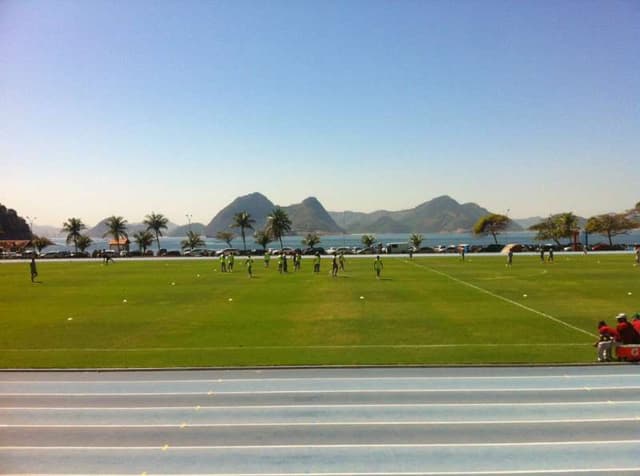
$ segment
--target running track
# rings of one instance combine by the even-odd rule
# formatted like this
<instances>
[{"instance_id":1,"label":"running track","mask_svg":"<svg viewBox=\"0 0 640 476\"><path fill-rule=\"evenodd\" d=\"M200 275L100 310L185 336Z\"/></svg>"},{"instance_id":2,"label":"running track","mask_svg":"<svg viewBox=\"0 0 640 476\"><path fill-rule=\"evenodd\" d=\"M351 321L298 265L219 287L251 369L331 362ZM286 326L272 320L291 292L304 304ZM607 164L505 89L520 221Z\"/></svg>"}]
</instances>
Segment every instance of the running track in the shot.
<instances>
[{"instance_id":1,"label":"running track","mask_svg":"<svg viewBox=\"0 0 640 476\"><path fill-rule=\"evenodd\" d=\"M304 369L122 372L0 372L0 474L125 474L360 475L529 474L640 475L640 370L636 365L615 366L555 367Z\"/></svg>"}]
</instances>

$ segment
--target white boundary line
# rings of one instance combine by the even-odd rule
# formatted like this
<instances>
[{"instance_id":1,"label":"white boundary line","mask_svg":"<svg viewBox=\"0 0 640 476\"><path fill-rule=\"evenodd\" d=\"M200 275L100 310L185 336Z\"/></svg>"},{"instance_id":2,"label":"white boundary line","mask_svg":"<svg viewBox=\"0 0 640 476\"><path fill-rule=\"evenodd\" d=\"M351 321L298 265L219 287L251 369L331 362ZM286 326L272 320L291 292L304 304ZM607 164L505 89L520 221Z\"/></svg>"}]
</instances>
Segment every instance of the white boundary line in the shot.
<instances>
[{"instance_id":1,"label":"white boundary line","mask_svg":"<svg viewBox=\"0 0 640 476\"><path fill-rule=\"evenodd\" d=\"M375 389L362 389L326 390L322 389L312 390L273 390L251 391L220 391L178 392L112 392L108 393L102 392L87 393L61 392L1 392L0 396L41 397L60 396L85 397L160 396L183 396L190 395L209 396L232 395L277 395L300 394L328 394L389 393L430 393L465 392L469 393L492 392L496 393L521 392L542 392L610 390L640 390L640 386L592 386L541 388L536 387L526 388L494 388L490 387L482 389L474 388L427 389L421 388Z\"/></svg>"},{"instance_id":2,"label":"white boundary line","mask_svg":"<svg viewBox=\"0 0 640 476\"><path fill-rule=\"evenodd\" d=\"M314 427L361 426L433 426L496 425L514 425L578 423L635 422L640 421L640 416L634 417L604 418L567 419L479 420L460 421L442 420L412 421L340 421L274 422L240 423L185 423L147 424L0 424L0 428L57 428L70 429L77 428L81 429L88 428L111 429L144 429L155 428L174 429L197 428L213 428L288 427Z\"/></svg>"},{"instance_id":3,"label":"white boundary line","mask_svg":"<svg viewBox=\"0 0 640 476\"><path fill-rule=\"evenodd\" d=\"M228 405L214 406L210 405L168 406L119 407L0 407L0 410L21 411L131 411L184 410L206 410L210 409L221 410L239 410L304 409L341 408L400 408L415 407L420 408L441 407L445 408L492 407L544 407L557 406L561 407L568 406L595 406L638 405L640 400L624 400L616 401L608 400L606 401L545 402L536 402L526 403L520 402L490 403L411 403L383 404L315 404L283 405L244 405L232 406Z\"/></svg>"},{"instance_id":4,"label":"white boundary line","mask_svg":"<svg viewBox=\"0 0 640 476\"><path fill-rule=\"evenodd\" d=\"M413 262L412 264L417 267L422 268L450 279L461 284L486 294L536 314L569 328L592 337L596 337L596 335L581 328L572 325L555 317L543 312L524 305L508 298L499 295L478 286L462 280L439 270Z\"/></svg>"},{"instance_id":5,"label":"white boundary line","mask_svg":"<svg viewBox=\"0 0 640 476\"><path fill-rule=\"evenodd\" d=\"M361 448L365 449L374 448L484 448L564 446L615 445L628 444L640 445L640 439L632 439L628 440L596 440L572 441L524 442L482 443L409 443L387 444L382 443L376 444L335 444L283 445L205 445L165 446L170 450L223 450L290 449L356 449ZM164 446L36 446L10 446L0 446L0 451L29 450L113 450L117 451L130 450L163 450Z\"/></svg>"}]
</instances>

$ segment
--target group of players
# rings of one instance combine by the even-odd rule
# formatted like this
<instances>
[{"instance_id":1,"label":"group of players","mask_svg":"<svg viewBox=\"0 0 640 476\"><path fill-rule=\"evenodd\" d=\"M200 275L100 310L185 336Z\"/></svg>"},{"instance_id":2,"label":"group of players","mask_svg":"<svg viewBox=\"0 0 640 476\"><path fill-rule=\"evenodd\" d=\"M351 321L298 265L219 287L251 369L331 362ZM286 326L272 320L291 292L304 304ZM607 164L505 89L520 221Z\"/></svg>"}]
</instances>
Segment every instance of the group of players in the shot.
<instances>
[{"instance_id":1,"label":"group of players","mask_svg":"<svg viewBox=\"0 0 640 476\"><path fill-rule=\"evenodd\" d=\"M345 271L345 264L346 260L343 252L339 254L334 253L332 256L332 264L331 277L337 277L339 272ZM233 253L226 253L221 255L219 259L221 272L233 272L235 261L235 257ZM277 269L280 274L288 273L289 269L289 259L285 253L280 253L277 258ZM293 264L293 271L300 271L301 267L302 256L300 252L296 252L290 257ZM244 264L249 278L253 278L253 269L254 259L250 253L246 258ZM377 279L380 279L382 271L384 267L379 255L375 259L373 266ZM313 258L313 273L320 273L321 263L321 257L319 253L316 253ZM270 268L271 255L267 253L264 256L264 268Z\"/></svg>"},{"instance_id":2,"label":"group of players","mask_svg":"<svg viewBox=\"0 0 640 476\"><path fill-rule=\"evenodd\" d=\"M598 324L599 340L594 345L598 351L598 362L611 361L613 348L617 345L636 345L640 344L640 313L634 313L632 322L629 322L626 314L621 313L616 316L617 324L615 328L607 325L605 321L600 321Z\"/></svg>"}]
</instances>

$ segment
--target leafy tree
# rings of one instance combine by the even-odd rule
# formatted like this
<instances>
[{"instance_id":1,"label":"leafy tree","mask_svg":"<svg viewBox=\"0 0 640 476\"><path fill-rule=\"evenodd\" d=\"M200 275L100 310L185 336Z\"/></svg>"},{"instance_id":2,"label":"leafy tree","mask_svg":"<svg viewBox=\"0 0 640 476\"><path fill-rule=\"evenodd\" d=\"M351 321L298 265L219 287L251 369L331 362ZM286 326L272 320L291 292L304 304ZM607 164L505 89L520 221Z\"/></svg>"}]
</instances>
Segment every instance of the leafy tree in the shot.
<instances>
[{"instance_id":1,"label":"leafy tree","mask_svg":"<svg viewBox=\"0 0 640 476\"><path fill-rule=\"evenodd\" d=\"M268 244L272 242L272 239L270 235L264 230L259 230L254 233L254 241L261 246L262 246L265 251Z\"/></svg>"},{"instance_id":2,"label":"leafy tree","mask_svg":"<svg viewBox=\"0 0 640 476\"><path fill-rule=\"evenodd\" d=\"M416 250L420 248L423 241L423 235L414 233L415 234L410 235L409 240L409 242L413 245Z\"/></svg>"},{"instance_id":3,"label":"leafy tree","mask_svg":"<svg viewBox=\"0 0 640 476\"><path fill-rule=\"evenodd\" d=\"M474 235L492 235L495 243L498 244L497 235L505 230L512 221L506 215L496 214L487 214L479 219L475 224L473 228Z\"/></svg>"},{"instance_id":4,"label":"leafy tree","mask_svg":"<svg viewBox=\"0 0 640 476\"><path fill-rule=\"evenodd\" d=\"M220 231L216 233L216 237L218 240L226 242L229 248L233 247L231 243L234 238L235 238L235 234L233 232L225 231Z\"/></svg>"},{"instance_id":5,"label":"leafy tree","mask_svg":"<svg viewBox=\"0 0 640 476\"><path fill-rule=\"evenodd\" d=\"M640 224L631 220L624 214L613 214L604 214L591 217L588 220L585 229L588 233L597 233L607 236L610 245L612 245L612 237L622 234L626 234L629 230L638 228Z\"/></svg>"},{"instance_id":6,"label":"leafy tree","mask_svg":"<svg viewBox=\"0 0 640 476\"><path fill-rule=\"evenodd\" d=\"M160 244L159 237L163 235L162 230L168 230L168 219L162 214L153 212L149 215L146 215L143 224L147 225L147 231L153 232L155 239L157 243L158 251L160 250Z\"/></svg>"},{"instance_id":7,"label":"leafy tree","mask_svg":"<svg viewBox=\"0 0 640 476\"><path fill-rule=\"evenodd\" d=\"M234 215L232 224L230 226L234 228L240 228L242 240L243 240L243 248L246 253L246 246L245 229L253 229L253 225L255 221L248 212L242 211Z\"/></svg>"},{"instance_id":8,"label":"leafy tree","mask_svg":"<svg viewBox=\"0 0 640 476\"><path fill-rule=\"evenodd\" d=\"M182 249L192 249L200 247L204 247L205 243L201 236L197 233L192 231L188 231L186 239L181 241L181 245Z\"/></svg>"},{"instance_id":9,"label":"leafy tree","mask_svg":"<svg viewBox=\"0 0 640 476\"><path fill-rule=\"evenodd\" d=\"M313 248L314 247L318 244L319 244L321 240L319 236L315 233L308 233L302 240L302 245Z\"/></svg>"},{"instance_id":10,"label":"leafy tree","mask_svg":"<svg viewBox=\"0 0 640 476\"><path fill-rule=\"evenodd\" d=\"M272 237L279 240L281 249L283 249L282 237L291 230L291 225L292 223L287 214L281 207L277 207L272 210L271 214L268 215L265 229L269 234Z\"/></svg>"},{"instance_id":11,"label":"leafy tree","mask_svg":"<svg viewBox=\"0 0 640 476\"><path fill-rule=\"evenodd\" d=\"M87 235L80 235L76 241L77 247L80 251L84 253L87 248L93 243L93 240Z\"/></svg>"},{"instance_id":12,"label":"leafy tree","mask_svg":"<svg viewBox=\"0 0 640 476\"><path fill-rule=\"evenodd\" d=\"M33 235L33 239L31 241L32 245L35 247L39 254L45 248L54 244L49 238L42 236L42 237L35 235Z\"/></svg>"},{"instance_id":13,"label":"leafy tree","mask_svg":"<svg viewBox=\"0 0 640 476\"><path fill-rule=\"evenodd\" d=\"M151 246L154 240L157 239L157 235L154 236L154 233L148 229L144 231L139 231L134 234L133 238L143 256L146 252L147 248Z\"/></svg>"},{"instance_id":14,"label":"leafy tree","mask_svg":"<svg viewBox=\"0 0 640 476\"><path fill-rule=\"evenodd\" d=\"M367 234L365 234L361 236L361 241L365 247L369 248L370 247L376 242L376 238L375 235Z\"/></svg>"},{"instance_id":15,"label":"leafy tree","mask_svg":"<svg viewBox=\"0 0 640 476\"><path fill-rule=\"evenodd\" d=\"M64 223L61 231L68 233L66 239L67 245L73 242L75 251L77 254L78 248L78 240L81 235L81 231L86 228L86 227L80 218L68 218L66 222Z\"/></svg>"},{"instance_id":16,"label":"leafy tree","mask_svg":"<svg viewBox=\"0 0 640 476\"><path fill-rule=\"evenodd\" d=\"M126 227L127 220L120 216L112 216L106 219L106 224L108 231L102 236L112 236L115 241L116 240L118 253L120 252L120 238L123 237L128 238L127 231L126 233L127 225Z\"/></svg>"},{"instance_id":17,"label":"leafy tree","mask_svg":"<svg viewBox=\"0 0 640 476\"><path fill-rule=\"evenodd\" d=\"M531 230L537 231L536 240L542 241L553 240L556 244L561 245L560 240L564 238L570 239L578 229L577 217L572 212L566 212L564 213L554 215L528 228Z\"/></svg>"}]
</instances>

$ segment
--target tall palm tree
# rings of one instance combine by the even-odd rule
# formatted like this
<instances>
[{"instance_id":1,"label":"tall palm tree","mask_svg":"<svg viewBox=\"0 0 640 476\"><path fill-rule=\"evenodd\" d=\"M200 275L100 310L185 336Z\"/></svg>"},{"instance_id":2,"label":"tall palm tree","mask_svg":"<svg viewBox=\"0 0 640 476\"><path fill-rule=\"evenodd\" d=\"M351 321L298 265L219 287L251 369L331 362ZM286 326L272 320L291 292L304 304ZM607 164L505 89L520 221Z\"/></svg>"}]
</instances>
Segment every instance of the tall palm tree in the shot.
<instances>
[{"instance_id":1,"label":"tall palm tree","mask_svg":"<svg viewBox=\"0 0 640 476\"><path fill-rule=\"evenodd\" d=\"M422 243L423 239L423 235L415 233L410 235L409 240L409 241L414 247L417 251L419 249Z\"/></svg>"},{"instance_id":2,"label":"tall palm tree","mask_svg":"<svg viewBox=\"0 0 640 476\"><path fill-rule=\"evenodd\" d=\"M367 249L368 248L372 246L375 243L376 239L375 235L367 234L361 236L361 241Z\"/></svg>"},{"instance_id":3,"label":"tall palm tree","mask_svg":"<svg viewBox=\"0 0 640 476\"><path fill-rule=\"evenodd\" d=\"M201 236L197 233L192 231L188 231L186 239L181 241L181 245L182 249L192 249L202 247L206 244L205 243Z\"/></svg>"},{"instance_id":4,"label":"tall palm tree","mask_svg":"<svg viewBox=\"0 0 640 476\"><path fill-rule=\"evenodd\" d=\"M147 231L151 231L154 233L156 242L157 242L158 251L160 250L160 246L159 237L163 235L162 230L168 230L168 219L162 214L153 212L149 215L146 215L143 224L147 225Z\"/></svg>"},{"instance_id":5,"label":"tall palm tree","mask_svg":"<svg viewBox=\"0 0 640 476\"><path fill-rule=\"evenodd\" d=\"M126 226L127 220L120 216L112 216L107 219L105 223L108 229L108 230L103 236L105 237L111 235L116 242L118 254L120 251L120 238L122 237L129 238L126 231L127 227Z\"/></svg>"},{"instance_id":6,"label":"tall palm tree","mask_svg":"<svg viewBox=\"0 0 640 476\"><path fill-rule=\"evenodd\" d=\"M265 251L267 246L271 241L272 243L272 239L268 232L264 230L259 230L254 233L254 242L262 246Z\"/></svg>"},{"instance_id":7,"label":"tall palm tree","mask_svg":"<svg viewBox=\"0 0 640 476\"><path fill-rule=\"evenodd\" d=\"M313 248L318 244L319 244L321 240L317 233L308 233L302 240L301 242L303 246L307 246L308 247Z\"/></svg>"},{"instance_id":8,"label":"tall palm tree","mask_svg":"<svg viewBox=\"0 0 640 476\"><path fill-rule=\"evenodd\" d=\"M149 230L139 231L134 234L133 237L134 240L138 246L141 253L144 256L147 249L154 241L154 237L153 233Z\"/></svg>"},{"instance_id":9,"label":"tall palm tree","mask_svg":"<svg viewBox=\"0 0 640 476\"><path fill-rule=\"evenodd\" d=\"M272 210L271 214L268 215L265 229L274 239L278 239L282 250L283 246L282 237L291 230L291 225L292 223L287 214L282 208L277 206Z\"/></svg>"},{"instance_id":10,"label":"tall palm tree","mask_svg":"<svg viewBox=\"0 0 640 476\"><path fill-rule=\"evenodd\" d=\"M81 236L81 231L86 228L86 227L80 218L68 218L68 220L64 223L61 231L68 233L66 239L66 243L69 244L73 241L76 254L78 250L78 241Z\"/></svg>"},{"instance_id":11,"label":"tall palm tree","mask_svg":"<svg viewBox=\"0 0 640 476\"><path fill-rule=\"evenodd\" d=\"M241 232L241 236L243 241L243 248L246 253L246 248L245 229L253 229L253 225L255 221L248 212L244 211L235 214L233 218L233 223L229 226L235 228L240 228Z\"/></svg>"}]
</instances>

